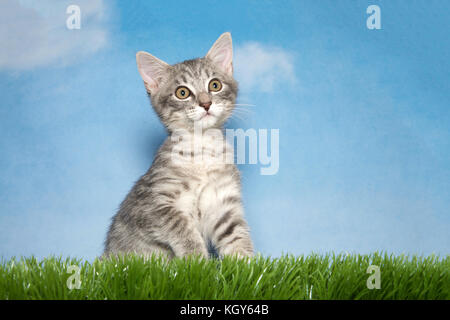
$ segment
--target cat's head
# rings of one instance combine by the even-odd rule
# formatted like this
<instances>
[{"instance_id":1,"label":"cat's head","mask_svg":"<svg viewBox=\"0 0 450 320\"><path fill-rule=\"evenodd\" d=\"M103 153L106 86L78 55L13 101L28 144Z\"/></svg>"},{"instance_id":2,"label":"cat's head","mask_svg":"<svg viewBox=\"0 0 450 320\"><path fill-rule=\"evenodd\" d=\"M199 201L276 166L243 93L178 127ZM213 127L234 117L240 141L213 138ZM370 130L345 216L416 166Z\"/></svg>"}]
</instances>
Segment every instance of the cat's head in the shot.
<instances>
[{"instance_id":1,"label":"cat's head","mask_svg":"<svg viewBox=\"0 0 450 320\"><path fill-rule=\"evenodd\" d=\"M204 57L185 61L174 65L170 65L143 51L138 52L136 56L138 68L145 85L147 91L150 96L152 105L164 125L172 132L178 129L192 130L196 125L204 129L221 127L231 114L234 107L237 91L237 84L233 77L232 55L232 41L230 33L223 33Z\"/></svg>"}]
</instances>

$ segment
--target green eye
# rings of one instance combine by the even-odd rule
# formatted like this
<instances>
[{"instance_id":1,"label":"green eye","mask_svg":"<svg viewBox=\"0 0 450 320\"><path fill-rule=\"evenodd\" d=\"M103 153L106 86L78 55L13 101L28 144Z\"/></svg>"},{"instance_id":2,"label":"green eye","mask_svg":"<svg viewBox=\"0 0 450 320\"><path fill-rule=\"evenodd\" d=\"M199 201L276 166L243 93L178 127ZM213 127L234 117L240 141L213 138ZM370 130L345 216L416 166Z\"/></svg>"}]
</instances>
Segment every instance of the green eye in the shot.
<instances>
[{"instance_id":1,"label":"green eye","mask_svg":"<svg viewBox=\"0 0 450 320\"><path fill-rule=\"evenodd\" d=\"M180 99L185 99L189 97L190 95L190 91L187 87L181 86L182 87L178 87L175 92L176 97Z\"/></svg>"},{"instance_id":2,"label":"green eye","mask_svg":"<svg viewBox=\"0 0 450 320\"><path fill-rule=\"evenodd\" d=\"M209 87L208 85L209 91L216 92L220 91L222 89L222 85L220 81L217 79L212 79L209 83Z\"/></svg>"}]
</instances>

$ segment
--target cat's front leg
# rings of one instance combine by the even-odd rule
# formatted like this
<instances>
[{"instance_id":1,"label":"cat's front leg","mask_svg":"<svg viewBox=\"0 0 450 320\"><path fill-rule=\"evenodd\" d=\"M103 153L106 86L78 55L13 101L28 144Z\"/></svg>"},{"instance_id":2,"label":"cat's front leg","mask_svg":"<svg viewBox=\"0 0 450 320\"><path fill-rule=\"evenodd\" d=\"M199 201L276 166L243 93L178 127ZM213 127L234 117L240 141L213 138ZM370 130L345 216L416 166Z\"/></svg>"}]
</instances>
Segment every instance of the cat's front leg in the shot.
<instances>
[{"instance_id":1,"label":"cat's front leg","mask_svg":"<svg viewBox=\"0 0 450 320\"><path fill-rule=\"evenodd\" d=\"M227 166L226 170L216 170L209 173L211 179L211 183L207 185L201 190L199 200L199 208L202 215L202 223L205 228L205 234L211 241L219 256L229 255L248 256L253 256L254 252L248 225L244 218L244 212L241 199L239 181L236 171L229 171Z\"/></svg>"},{"instance_id":2,"label":"cat's front leg","mask_svg":"<svg viewBox=\"0 0 450 320\"><path fill-rule=\"evenodd\" d=\"M182 257L190 255L199 255L204 258L208 258L208 250L205 242L194 222L189 215L178 212L175 218L172 219L171 223L164 228L165 237L176 257Z\"/></svg>"},{"instance_id":3,"label":"cat's front leg","mask_svg":"<svg viewBox=\"0 0 450 320\"><path fill-rule=\"evenodd\" d=\"M230 255L236 255L240 257L253 256L254 252L249 230L247 223L244 219L242 214L243 210L240 204L236 204L234 207L223 211L218 217L214 225L212 240L219 255L219 256Z\"/></svg>"},{"instance_id":4,"label":"cat's front leg","mask_svg":"<svg viewBox=\"0 0 450 320\"><path fill-rule=\"evenodd\" d=\"M196 255L200 256L204 258L208 258L208 251L204 240L201 236L198 230L194 229L190 233L186 233L182 235L178 235L178 238L174 237L174 239L171 243L172 249L176 257L182 257L190 255Z\"/></svg>"}]
</instances>

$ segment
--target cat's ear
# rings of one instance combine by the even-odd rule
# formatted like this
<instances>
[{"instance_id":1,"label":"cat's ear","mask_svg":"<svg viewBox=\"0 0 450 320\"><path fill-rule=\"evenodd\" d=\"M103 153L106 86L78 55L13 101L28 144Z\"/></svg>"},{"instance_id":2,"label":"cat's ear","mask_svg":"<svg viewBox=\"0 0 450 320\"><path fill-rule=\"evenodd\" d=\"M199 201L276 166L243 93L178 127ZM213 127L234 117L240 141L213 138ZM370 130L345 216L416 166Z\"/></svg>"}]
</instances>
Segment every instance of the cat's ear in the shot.
<instances>
[{"instance_id":1,"label":"cat's ear","mask_svg":"<svg viewBox=\"0 0 450 320\"><path fill-rule=\"evenodd\" d=\"M162 79L170 66L166 63L159 59L148 53L143 51L139 51L136 55L136 59L139 72L144 82L147 92L151 94L155 94L159 88Z\"/></svg>"},{"instance_id":2,"label":"cat's ear","mask_svg":"<svg viewBox=\"0 0 450 320\"><path fill-rule=\"evenodd\" d=\"M231 34L229 32L225 32L218 38L206 55L206 58L210 59L223 71L229 75L232 75L233 71L233 66L232 61L233 57L232 42Z\"/></svg>"}]
</instances>

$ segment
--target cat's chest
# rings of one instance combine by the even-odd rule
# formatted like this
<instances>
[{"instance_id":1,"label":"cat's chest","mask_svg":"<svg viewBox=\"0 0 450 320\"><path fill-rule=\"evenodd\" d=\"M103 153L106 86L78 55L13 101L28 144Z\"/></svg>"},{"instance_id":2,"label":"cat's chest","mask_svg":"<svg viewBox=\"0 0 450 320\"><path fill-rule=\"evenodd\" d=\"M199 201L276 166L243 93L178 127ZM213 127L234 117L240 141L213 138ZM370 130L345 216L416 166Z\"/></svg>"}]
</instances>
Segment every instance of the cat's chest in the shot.
<instances>
[{"instance_id":1,"label":"cat's chest","mask_svg":"<svg viewBox=\"0 0 450 320\"><path fill-rule=\"evenodd\" d=\"M181 168L185 174L181 181L187 186L179 195L176 204L177 209L183 212L188 212L198 222L199 229L208 224L209 219L213 218L214 214L220 211L220 199L224 198L227 193L231 193L230 190L234 192L239 189L238 182L230 165L205 163L196 163ZM214 208L214 210L209 209Z\"/></svg>"},{"instance_id":2,"label":"cat's chest","mask_svg":"<svg viewBox=\"0 0 450 320\"><path fill-rule=\"evenodd\" d=\"M201 179L207 180L210 172L216 171L227 166L227 165L232 164L234 159L232 147L228 144L220 132L214 134L190 135L184 135L174 139L172 142L170 153L171 161L175 166L179 167L193 175Z\"/></svg>"}]
</instances>

